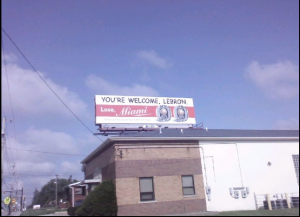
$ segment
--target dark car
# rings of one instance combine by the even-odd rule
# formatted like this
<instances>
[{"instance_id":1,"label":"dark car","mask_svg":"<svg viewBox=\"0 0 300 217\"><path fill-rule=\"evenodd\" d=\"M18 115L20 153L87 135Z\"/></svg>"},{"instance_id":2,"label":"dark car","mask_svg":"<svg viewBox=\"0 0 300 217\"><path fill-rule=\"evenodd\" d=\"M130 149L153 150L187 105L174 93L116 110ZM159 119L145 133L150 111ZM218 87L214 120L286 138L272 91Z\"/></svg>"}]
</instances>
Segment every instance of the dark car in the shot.
<instances>
[{"instance_id":1,"label":"dark car","mask_svg":"<svg viewBox=\"0 0 300 217\"><path fill-rule=\"evenodd\" d=\"M74 207L81 206L84 200L83 199L75 201L74 206Z\"/></svg>"}]
</instances>

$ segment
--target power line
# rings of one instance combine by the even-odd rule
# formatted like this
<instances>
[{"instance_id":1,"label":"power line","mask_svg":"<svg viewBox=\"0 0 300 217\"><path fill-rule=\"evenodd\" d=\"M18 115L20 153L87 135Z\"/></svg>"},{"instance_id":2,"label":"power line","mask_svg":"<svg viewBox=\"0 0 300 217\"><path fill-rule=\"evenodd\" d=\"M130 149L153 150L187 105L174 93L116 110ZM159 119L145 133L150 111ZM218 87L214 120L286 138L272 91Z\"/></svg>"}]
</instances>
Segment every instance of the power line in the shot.
<instances>
[{"instance_id":1,"label":"power line","mask_svg":"<svg viewBox=\"0 0 300 217\"><path fill-rule=\"evenodd\" d=\"M53 174L48 173L50 174L38 174L24 173L20 173L17 175L24 176L37 176L46 177L50 176L48 177L52 177L55 175ZM64 174L57 174L60 176L64 177L68 177L71 175L66 173ZM84 173L72 173L72 175L78 174L82 175ZM7 173L9 172L5 172L3 173ZM8 178L10 177L5 177Z\"/></svg>"},{"instance_id":2,"label":"power line","mask_svg":"<svg viewBox=\"0 0 300 217\"><path fill-rule=\"evenodd\" d=\"M3 117L6 118L6 116L2 106L2 102L1 104L1 110L3 114Z\"/></svg>"},{"instance_id":3,"label":"power line","mask_svg":"<svg viewBox=\"0 0 300 217\"><path fill-rule=\"evenodd\" d=\"M30 62L19 48L14 42L11 38L5 31L3 28L1 28L2 30L10 40L20 53L32 68L42 80L46 85L52 92L61 102L73 115L84 127L94 135L93 131L86 126L72 110L67 106L64 102L56 93L43 78L34 67ZM97 136L96 136L99 140L103 142L104 141Z\"/></svg>"},{"instance_id":4,"label":"power line","mask_svg":"<svg viewBox=\"0 0 300 217\"><path fill-rule=\"evenodd\" d=\"M11 91L10 90L9 82L7 70L7 66L5 56L5 52L4 45L2 37L1 38L1 42L2 46L3 56L4 63L6 75L7 84L9 96L10 106L13 119L13 125L14 135L14 139L15 143L13 144L15 145L17 144L16 139L16 134L15 123L15 119L12 103ZM19 155L18 150L16 154L17 160L19 159ZM14 164L16 166L18 166L18 164L16 165L15 161ZM18 176L17 178L17 184L18 182Z\"/></svg>"},{"instance_id":5,"label":"power line","mask_svg":"<svg viewBox=\"0 0 300 217\"><path fill-rule=\"evenodd\" d=\"M14 165L15 163L14 154L13 156L11 149L10 151L12 160L11 158L11 160L7 159L11 162L12 161ZM7 127L6 130L6 137L10 136L9 135ZM10 144L11 141L10 140L6 140L8 145L9 144ZM7 158L9 158L8 154L8 150L6 150L7 152ZM4 146L4 147L5 148L7 145Z\"/></svg>"},{"instance_id":6,"label":"power line","mask_svg":"<svg viewBox=\"0 0 300 217\"><path fill-rule=\"evenodd\" d=\"M64 167L69 169L70 171L70 169L75 171L79 171L77 170L76 170L70 167L64 166L54 162L50 161L50 162L54 164L61 166L59 167ZM38 157L44 160L49 162L49 160L46 159L40 156L36 155L36 157Z\"/></svg>"},{"instance_id":7,"label":"power line","mask_svg":"<svg viewBox=\"0 0 300 217\"><path fill-rule=\"evenodd\" d=\"M7 184L4 178L3 177L3 181L5 185L8 189L11 189L11 187L10 187L6 186L9 184L8 183Z\"/></svg>"},{"instance_id":8,"label":"power line","mask_svg":"<svg viewBox=\"0 0 300 217\"><path fill-rule=\"evenodd\" d=\"M3 56L5 68L6 76L7 83L9 96L11 111L12 112L13 120L15 120L14 114L12 106L12 102L11 98L10 89L9 83L7 70L7 66L5 56L4 46L2 38L1 37L1 42L2 46ZM15 130L15 124L14 127L14 135L16 135ZM16 142L16 137L15 140Z\"/></svg>"},{"instance_id":9,"label":"power line","mask_svg":"<svg viewBox=\"0 0 300 217\"><path fill-rule=\"evenodd\" d=\"M12 165L9 163L11 162L10 158L8 154L8 150L4 150L2 151L6 151L6 157L4 157L7 163L8 171L11 171L11 175L12 174L14 173L10 170L13 170L11 169Z\"/></svg>"},{"instance_id":10,"label":"power line","mask_svg":"<svg viewBox=\"0 0 300 217\"><path fill-rule=\"evenodd\" d=\"M63 155L78 156L86 156L88 155L83 155L71 154L63 153L51 152L39 151L31 150L23 149L19 149L6 147L4 148L10 149L19 150L23 151L36 152L48 154L52 154Z\"/></svg>"},{"instance_id":11,"label":"power line","mask_svg":"<svg viewBox=\"0 0 300 217\"><path fill-rule=\"evenodd\" d=\"M18 177L16 173L17 168L15 168L16 166L16 161L13 159L13 164L12 166L11 164L9 168L12 168L12 174L11 174L14 178L15 183L18 183ZM6 150L7 154L7 158L6 160L12 161L8 159L8 150ZM12 158L15 158L14 157L14 156L11 150L10 151ZM7 139L7 143L9 143L12 141L8 140ZM7 131L7 136L9 135L8 132L8 128ZM17 158L18 156L18 151L17 153Z\"/></svg>"}]
</instances>

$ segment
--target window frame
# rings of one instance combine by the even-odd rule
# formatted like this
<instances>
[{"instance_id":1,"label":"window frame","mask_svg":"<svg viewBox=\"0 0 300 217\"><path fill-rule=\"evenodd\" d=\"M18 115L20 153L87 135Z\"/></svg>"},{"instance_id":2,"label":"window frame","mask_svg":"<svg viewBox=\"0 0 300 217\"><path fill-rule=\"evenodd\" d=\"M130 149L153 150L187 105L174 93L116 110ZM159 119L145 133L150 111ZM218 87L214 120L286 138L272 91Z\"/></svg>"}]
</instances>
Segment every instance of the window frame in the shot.
<instances>
[{"instance_id":1,"label":"window frame","mask_svg":"<svg viewBox=\"0 0 300 217\"><path fill-rule=\"evenodd\" d=\"M100 179L101 180L100 183L102 180L102 168L98 167L97 166L94 170L93 177L93 179Z\"/></svg>"},{"instance_id":2,"label":"window frame","mask_svg":"<svg viewBox=\"0 0 300 217\"><path fill-rule=\"evenodd\" d=\"M155 197L154 182L154 177L140 177L139 180L139 185L140 197L140 201L143 202L151 201L155 201ZM143 180L144 179L151 179L152 183L152 192L141 192L141 180ZM142 199L143 194L144 195L152 195L152 198L150 199Z\"/></svg>"},{"instance_id":3,"label":"window frame","mask_svg":"<svg viewBox=\"0 0 300 217\"><path fill-rule=\"evenodd\" d=\"M80 196L85 196L86 190L85 192L85 187L75 187L74 192L75 195Z\"/></svg>"},{"instance_id":4,"label":"window frame","mask_svg":"<svg viewBox=\"0 0 300 217\"><path fill-rule=\"evenodd\" d=\"M196 195L195 189L194 176L192 175L183 175L181 176L182 186L182 192L183 196L191 196ZM193 186L191 187L192 186L185 187L183 184L183 177L191 177L192 179ZM190 189L193 188L193 194L185 194L184 188L185 189Z\"/></svg>"}]
</instances>

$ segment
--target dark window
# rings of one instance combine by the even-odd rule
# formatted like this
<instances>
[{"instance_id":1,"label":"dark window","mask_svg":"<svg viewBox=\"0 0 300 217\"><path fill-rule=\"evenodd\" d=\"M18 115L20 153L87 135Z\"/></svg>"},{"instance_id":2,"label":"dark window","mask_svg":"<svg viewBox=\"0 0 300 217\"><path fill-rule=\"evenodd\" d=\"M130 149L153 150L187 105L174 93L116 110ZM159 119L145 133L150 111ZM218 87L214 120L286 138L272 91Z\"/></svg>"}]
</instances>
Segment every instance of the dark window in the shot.
<instances>
[{"instance_id":1,"label":"dark window","mask_svg":"<svg viewBox=\"0 0 300 217\"><path fill-rule=\"evenodd\" d=\"M85 196L85 188L79 187L77 188L75 188L75 195L80 195Z\"/></svg>"},{"instance_id":2,"label":"dark window","mask_svg":"<svg viewBox=\"0 0 300 217\"><path fill-rule=\"evenodd\" d=\"M140 178L140 197L141 201L148 201L155 200L154 193L153 181L153 177L148 177L146 178Z\"/></svg>"},{"instance_id":3,"label":"dark window","mask_svg":"<svg viewBox=\"0 0 300 217\"><path fill-rule=\"evenodd\" d=\"M186 176L182 176L182 183L183 191L183 195L195 195L194 183L193 176L191 175L184 175Z\"/></svg>"}]
</instances>

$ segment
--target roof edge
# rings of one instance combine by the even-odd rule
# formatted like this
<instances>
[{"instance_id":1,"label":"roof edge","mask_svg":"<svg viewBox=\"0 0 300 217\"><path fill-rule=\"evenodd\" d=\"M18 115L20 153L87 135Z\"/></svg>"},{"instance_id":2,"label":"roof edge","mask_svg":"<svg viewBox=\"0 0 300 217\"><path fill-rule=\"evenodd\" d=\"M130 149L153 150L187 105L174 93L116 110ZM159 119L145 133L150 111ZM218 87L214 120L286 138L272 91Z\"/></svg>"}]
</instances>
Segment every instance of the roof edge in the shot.
<instances>
[{"instance_id":1,"label":"roof edge","mask_svg":"<svg viewBox=\"0 0 300 217\"><path fill-rule=\"evenodd\" d=\"M175 140L184 141L188 140L207 141L256 141L298 141L300 137L114 137L110 139L113 141L138 141L142 140L147 141L153 140L151 141L167 140L165 141Z\"/></svg>"},{"instance_id":2,"label":"roof edge","mask_svg":"<svg viewBox=\"0 0 300 217\"><path fill-rule=\"evenodd\" d=\"M108 138L99 146L85 158L79 163L84 164L89 160L97 153L108 146L111 141L111 137Z\"/></svg>"},{"instance_id":3,"label":"roof edge","mask_svg":"<svg viewBox=\"0 0 300 217\"><path fill-rule=\"evenodd\" d=\"M97 148L85 158L81 161L81 164L83 164L90 160L92 158L99 152L107 147L112 143L118 141L159 141L163 140L168 141L174 140L181 141L187 141L187 140L203 142L204 141L257 141L299 141L299 137L109 137Z\"/></svg>"}]
</instances>

